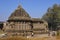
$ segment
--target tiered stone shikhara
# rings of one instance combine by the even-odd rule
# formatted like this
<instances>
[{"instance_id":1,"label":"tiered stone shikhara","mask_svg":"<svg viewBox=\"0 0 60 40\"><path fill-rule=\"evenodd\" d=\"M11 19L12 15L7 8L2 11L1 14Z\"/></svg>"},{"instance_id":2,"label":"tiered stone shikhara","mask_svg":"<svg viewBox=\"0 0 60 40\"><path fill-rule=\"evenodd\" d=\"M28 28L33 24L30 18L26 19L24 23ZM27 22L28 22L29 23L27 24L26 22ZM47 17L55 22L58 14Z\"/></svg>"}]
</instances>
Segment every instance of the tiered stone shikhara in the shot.
<instances>
[{"instance_id":1,"label":"tiered stone shikhara","mask_svg":"<svg viewBox=\"0 0 60 40\"><path fill-rule=\"evenodd\" d=\"M22 5L19 5L17 9L13 12L7 21L7 22L4 23L4 27L3 30L9 35L14 35L27 36L32 36L36 34L46 33L48 29L48 25L46 21L42 20L39 18L31 18L27 12L20 6Z\"/></svg>"}]
</instances>

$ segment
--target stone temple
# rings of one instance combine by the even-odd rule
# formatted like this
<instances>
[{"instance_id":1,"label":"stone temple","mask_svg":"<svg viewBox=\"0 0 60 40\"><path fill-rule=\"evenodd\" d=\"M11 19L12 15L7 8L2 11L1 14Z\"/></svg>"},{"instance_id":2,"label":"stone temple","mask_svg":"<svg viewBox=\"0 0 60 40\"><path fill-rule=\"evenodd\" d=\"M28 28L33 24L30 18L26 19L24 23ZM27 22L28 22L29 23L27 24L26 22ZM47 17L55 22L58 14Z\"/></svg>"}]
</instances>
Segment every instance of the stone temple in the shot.
<instances>
[{"instance_id":1,"label":"stone temple","mask_svg":"<svg viewBox=\"0 0 60 40\"><path fill-rule=\"evenodd\" d=\"M39 34L47 33L48 31L48 26L47 22L39 18L31 18L27 12L23 9L21 5L19 5L16 10L12 13L6 22L4 22L3 27L2 31L3 29L5 33L6 31L7 35L14 35L27 36L31 36Z\"/></svg>"}]
</instances>

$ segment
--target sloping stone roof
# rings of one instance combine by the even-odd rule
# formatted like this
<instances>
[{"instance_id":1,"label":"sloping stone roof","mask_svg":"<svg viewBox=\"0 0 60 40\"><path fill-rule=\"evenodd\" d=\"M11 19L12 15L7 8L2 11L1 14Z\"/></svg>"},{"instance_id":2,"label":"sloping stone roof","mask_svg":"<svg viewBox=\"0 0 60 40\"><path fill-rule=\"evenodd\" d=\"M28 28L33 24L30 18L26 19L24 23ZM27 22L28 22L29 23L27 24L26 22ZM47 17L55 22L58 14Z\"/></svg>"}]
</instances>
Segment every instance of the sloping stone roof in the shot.
<instances>
[{"instance_id":1,"label":"sloping stone roof","mask_svg":"<svg viewBox=\"0 0 60 40\"><path fill-rule=\"evenodd\" d=\"M41 21L41 19L39 18L33 18L30 20L35 21Z\"/></svg>"},{"instance_id":2,"label":"sloping stone roof","mask_svg":"<svg viewBox=\"0 0 60 40\"><path fill-rule=\"evenodd\" d=\"M14 20L12 21L21 20L29 20L34 22L37 21L35 22L39 21L37 22L44 21L39 18L31 18L27 12L23 9L21 5L19 5L17 9L12 13L7 21L8 21L12 20L10 21Z\"/></svg>"},{"instance_id":3,"label":"sloping stone roof","mask_svg":"<svg viewBox=\"0 0 60 40\"><path fill-rule=\"evenodd\" d=\"M11 14L8 20L14 20L19 19L17 20L22 19L26 19L24 18L29 19L31 17L29 15L21 6L20 4L17 9Z\"/></svg>"}]
</instances>

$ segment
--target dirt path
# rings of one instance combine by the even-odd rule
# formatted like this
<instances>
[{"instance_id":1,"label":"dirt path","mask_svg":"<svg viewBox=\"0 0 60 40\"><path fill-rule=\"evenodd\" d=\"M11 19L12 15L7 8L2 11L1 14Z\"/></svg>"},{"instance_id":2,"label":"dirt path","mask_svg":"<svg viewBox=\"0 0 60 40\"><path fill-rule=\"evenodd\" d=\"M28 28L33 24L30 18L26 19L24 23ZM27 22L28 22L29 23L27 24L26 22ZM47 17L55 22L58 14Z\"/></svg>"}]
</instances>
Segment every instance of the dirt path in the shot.
<instances>
[{"instance_id":1,"label":"dirt path","mask_svg":"<svg viewBox=\"0 0 60 40\"><path fill-rule=\"evenodd\" d=\"M56 40L56 37L51 36L51 37L46 40Z\"/></svg>"}]
</instances>

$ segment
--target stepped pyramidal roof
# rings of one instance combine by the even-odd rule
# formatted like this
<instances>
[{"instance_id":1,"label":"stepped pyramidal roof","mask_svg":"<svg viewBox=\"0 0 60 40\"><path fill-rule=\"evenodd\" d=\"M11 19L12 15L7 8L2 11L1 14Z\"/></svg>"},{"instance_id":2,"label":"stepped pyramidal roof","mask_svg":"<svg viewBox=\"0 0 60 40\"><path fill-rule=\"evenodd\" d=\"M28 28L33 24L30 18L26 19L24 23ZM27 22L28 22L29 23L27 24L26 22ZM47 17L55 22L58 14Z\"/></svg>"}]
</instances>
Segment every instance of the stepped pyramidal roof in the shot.
<instances>
[{"instance_id":1,"label":"stepped pyramidal roof","mask_svg":"<svg viewBox=\"0 0 60 40\"><path fill-rule=\"evenodd\" d=\"M28 13L23 9L21 5L19 5L17 9L11 14L8 20L14 20L19 19L17 20L25 19L29 19L30 17Z\"/></svg>"}]
</instances>

